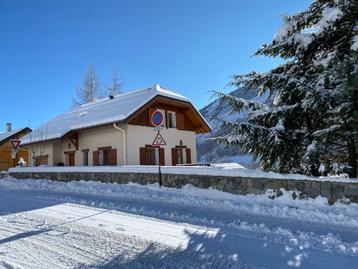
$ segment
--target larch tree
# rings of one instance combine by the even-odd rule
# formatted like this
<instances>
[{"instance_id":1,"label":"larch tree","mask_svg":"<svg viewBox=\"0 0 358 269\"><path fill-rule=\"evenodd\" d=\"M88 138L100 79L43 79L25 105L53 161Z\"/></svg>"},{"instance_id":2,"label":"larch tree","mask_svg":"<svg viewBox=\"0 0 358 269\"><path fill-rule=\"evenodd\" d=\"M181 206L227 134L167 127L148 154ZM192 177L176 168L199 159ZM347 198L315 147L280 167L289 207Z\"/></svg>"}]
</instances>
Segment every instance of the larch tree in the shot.
<instances>
[{"instance_id":1,"label":"larch tree","mask_svg":"<svg viewBox=\"0 0 358 269\"><path fill-rule=\"evenodd\" d=\"M77 88L77 95L78 99L74 99L74 105L80 105L85 103L89 103L95 101L95 99L101 95L98 77L94 70L92 65L89 65L87 70L84 76L83 82L81 86Z\"/></svg>"},{"instance_id":2,"label":"larch tree","mask_svg":"<svg viewBox=\"0 0 358 269\"><path fill-rule=\"evenodd\" d=\"M106 87L107 94L111 96L113 96L122 92L123 83L121 80L121 79L115 70L112 73L111 80L110 84Z\"/></svg>"},{"instance_id":3,"label":"larch tree","mask_svg":"<svg viewBox=\"0 0 358 269\"><path fill-rule=\"evenodd\" d=\"M275 35L271 43L265 44L257 51L256 55L282 58L284 63L265 73L252 72L248 74L234 76L230 84L236 87L245 87L249 89L259 88L261 94L268 92L273 100L273 106L238 98L220 92L216 93L222 100L230 105L234 114L246 108L250 111L247 122L223 122L231 131L219 139L227 144L240 146L241 150L252 154L255 160L259 160L265 170L302 173L315 176L334 172L347 171L351 177L357 177L358 113L357 61L358 41L358 0L316 0L304 11L291 16L286 16L282 26Z\"/></svg>"}]
</instances>

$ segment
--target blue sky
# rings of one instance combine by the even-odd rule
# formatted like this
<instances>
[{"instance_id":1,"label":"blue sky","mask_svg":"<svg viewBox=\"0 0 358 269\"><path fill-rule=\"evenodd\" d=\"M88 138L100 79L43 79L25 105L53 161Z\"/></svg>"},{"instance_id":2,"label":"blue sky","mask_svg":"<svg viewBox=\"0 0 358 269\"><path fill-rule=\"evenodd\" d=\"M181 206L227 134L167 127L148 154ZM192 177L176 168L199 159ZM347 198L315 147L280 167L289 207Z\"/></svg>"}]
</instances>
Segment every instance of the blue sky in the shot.
<instances>
[{"instance_id":1,"label":"blue sky","mask_svg":"<svg viewBox=\"0 0 358 269\"><path fill-rule=\"evenodd\" d=\"M247 73L252 70L265 71L276 65L280 60L252 56L257 48L270 40L281 23L281 15L294 13L305 9L311 1L263 0L194 0L161 1L157 0L56 0L0 0L0 88L1 96L0 131L3 130L6 122L12 122L15 128L30 125L34 127L69 109L72 99L76 94L76 87L80 85L85 71L90 63L98 74L102 86L108 84L113 68L119 72L124 82L124 92L149 86L158 83L190 98L197 107L201 108L209 102L211 97L210 91L214 89L223 89L233 74Z\"/></svg>"}]
</instances>

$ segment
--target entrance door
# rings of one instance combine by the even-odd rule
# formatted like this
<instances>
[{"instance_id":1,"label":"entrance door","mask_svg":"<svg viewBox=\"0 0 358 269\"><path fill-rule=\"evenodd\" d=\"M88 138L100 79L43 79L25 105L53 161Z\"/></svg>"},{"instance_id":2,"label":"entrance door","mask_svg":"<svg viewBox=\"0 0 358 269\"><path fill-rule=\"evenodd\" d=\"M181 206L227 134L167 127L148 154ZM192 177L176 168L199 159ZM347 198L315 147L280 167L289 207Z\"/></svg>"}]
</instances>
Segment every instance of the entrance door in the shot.
<instances>
[{"instance_id":1,"label":"entrance door","mask_svg":"<svg viewBox=\"0 0 358 269\"><path fill-rule=\"evenodd\" d=\"M75 166L75 154L73 153L69 153L68 156L68 165L71 166Z\"/></svg>"}]
</instances>

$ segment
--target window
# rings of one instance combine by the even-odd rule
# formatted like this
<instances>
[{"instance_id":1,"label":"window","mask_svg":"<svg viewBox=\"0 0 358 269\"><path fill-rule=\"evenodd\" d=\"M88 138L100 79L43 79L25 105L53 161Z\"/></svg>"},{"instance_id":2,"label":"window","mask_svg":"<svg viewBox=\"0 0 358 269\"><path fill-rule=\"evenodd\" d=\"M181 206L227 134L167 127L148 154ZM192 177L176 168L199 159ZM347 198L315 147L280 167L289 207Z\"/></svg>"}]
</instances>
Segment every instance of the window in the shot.
<instances>
[{"instance_id":1,"label":"window","mask_svg":"<svg viewBox=\"0 0 358 269\"><path fill-rule=\"evenodd\" d=\"M164 165L165 161L164 160L164 148L155 147L147 145L145 147L141 148L140 149L140 164L143 165L159 165L159 161L161 165Z\"/></svg>"},{"instance_id":2,"label":"window","mask_svg":"<svg viewBox=\"0 0 358 269\"><path fill-rule=\"evenodd\" d=\"M90 151L86 150L84 150L82 151L83 155L83 166L88 166L88 152Z\"/></svg>"},{"instance_id":3,"label":"window","mask_svg":"<svg viewBox=\"0 0 358 269\"><path fill-rule=\"evenodd\" d=\"M176 128L176 113L174 112L168 111L167 115L168 121L168 126L166 127L171 128Z\"/></svg>"},{"instance_id":4,"label":"window","mask_svg":"<svg viewBox=\"0 0 358 269\"><path fill-rule=\"evenodd\" d=\"M98 150L94 151L93 152L93 165L105 165L103 166L112 165L117 165L117 149L113 148L109 146L110 147L106 147L98 148Z\"/></svg>"},{"instance_id":5,"label":"window","mask_svg":"<svg viewBox=\"0 0 358 269\"><path fill-rule=\"evenodd\" d=\"M149 148L148 150L149 160L149 164L152 165L158 165L159 163L159 148Z\"/></svg>"},{"instance_id":6,"label":"window","mask_svg":"<svg viewBox=\"0 0 358 269\"><path fill-rule=\"evenodd\" d=\"M178 164L185 164L187 163L186 152L186 148L179 148L177 149L178 159Z\"/></svg>"},{"instance_id":7,"label":"window","mask_svg":"<svg viewBox=\"0 0 358 269\"><path fill-rule=\"evenodd\" d=\"M49 164L48 163L48 155L44 155L40 156L35 156L33 157L35 166L40 166Z\"/></svg>"},{"instance_id":8,"label":"window","mask_svg":"<svg viewBox=\"0 0 358 269\"><path fill-rule=\"evenodd\" d=\"M191 164L191 150L185 146L180 145L178 146L177 146L171 150L172 154L172 165L174 165Z\"/></svg>"},{"instance_id":9,"label":"window","mask_svg":"<svg viewBox=\"0 0 358 269\"><path fill-rule=\"evenodd\" d=\"M107 166L105 165L109 165L109 149L103 149L105 150L100 150L99 153L99 159L100 165Z\"/></svg>"}]
</instances>

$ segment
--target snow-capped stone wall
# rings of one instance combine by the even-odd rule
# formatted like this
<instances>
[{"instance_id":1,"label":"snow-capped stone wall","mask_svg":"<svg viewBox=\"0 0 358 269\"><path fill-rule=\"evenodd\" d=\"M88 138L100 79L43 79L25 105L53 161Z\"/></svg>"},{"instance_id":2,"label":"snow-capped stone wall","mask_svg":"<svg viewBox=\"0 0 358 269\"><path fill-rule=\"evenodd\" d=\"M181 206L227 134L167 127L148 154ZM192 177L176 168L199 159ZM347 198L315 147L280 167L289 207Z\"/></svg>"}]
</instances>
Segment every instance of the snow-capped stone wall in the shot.
<instances>
[{"instance_id":1,"label":"snow-capped stone wall","mask_svg":"<svg viewBox=\"0 0 358 269\"><path fill-rule=\"evenodd\" d=\"M236 176L185 174L162 173L162 175L162 184L167 187L180 188L188 184L191 184L197 187L204 188L211 188L231 193L244 195L249 194L260 194L269 189L275 190L276 196L280 196L281 189L290 190L297 190L297 194L291 198L296 199L315 198L318 196L327 197L329 204L335 203L338 199L347 198L353 202L358 203L358 183L327 181L322 180L283 178L260 178ZM85 180L100 181L100 182L125 184L131 182L139 183L143 185L158 182L159 177L157 173L149 172L108 172L104 171L88 172L60 171L54 172L36 170L28 172L26 169L16 169L10 172L10 176L19 179L47 179L66 182L71 181Z\"/></svg>"}]
</instances>

